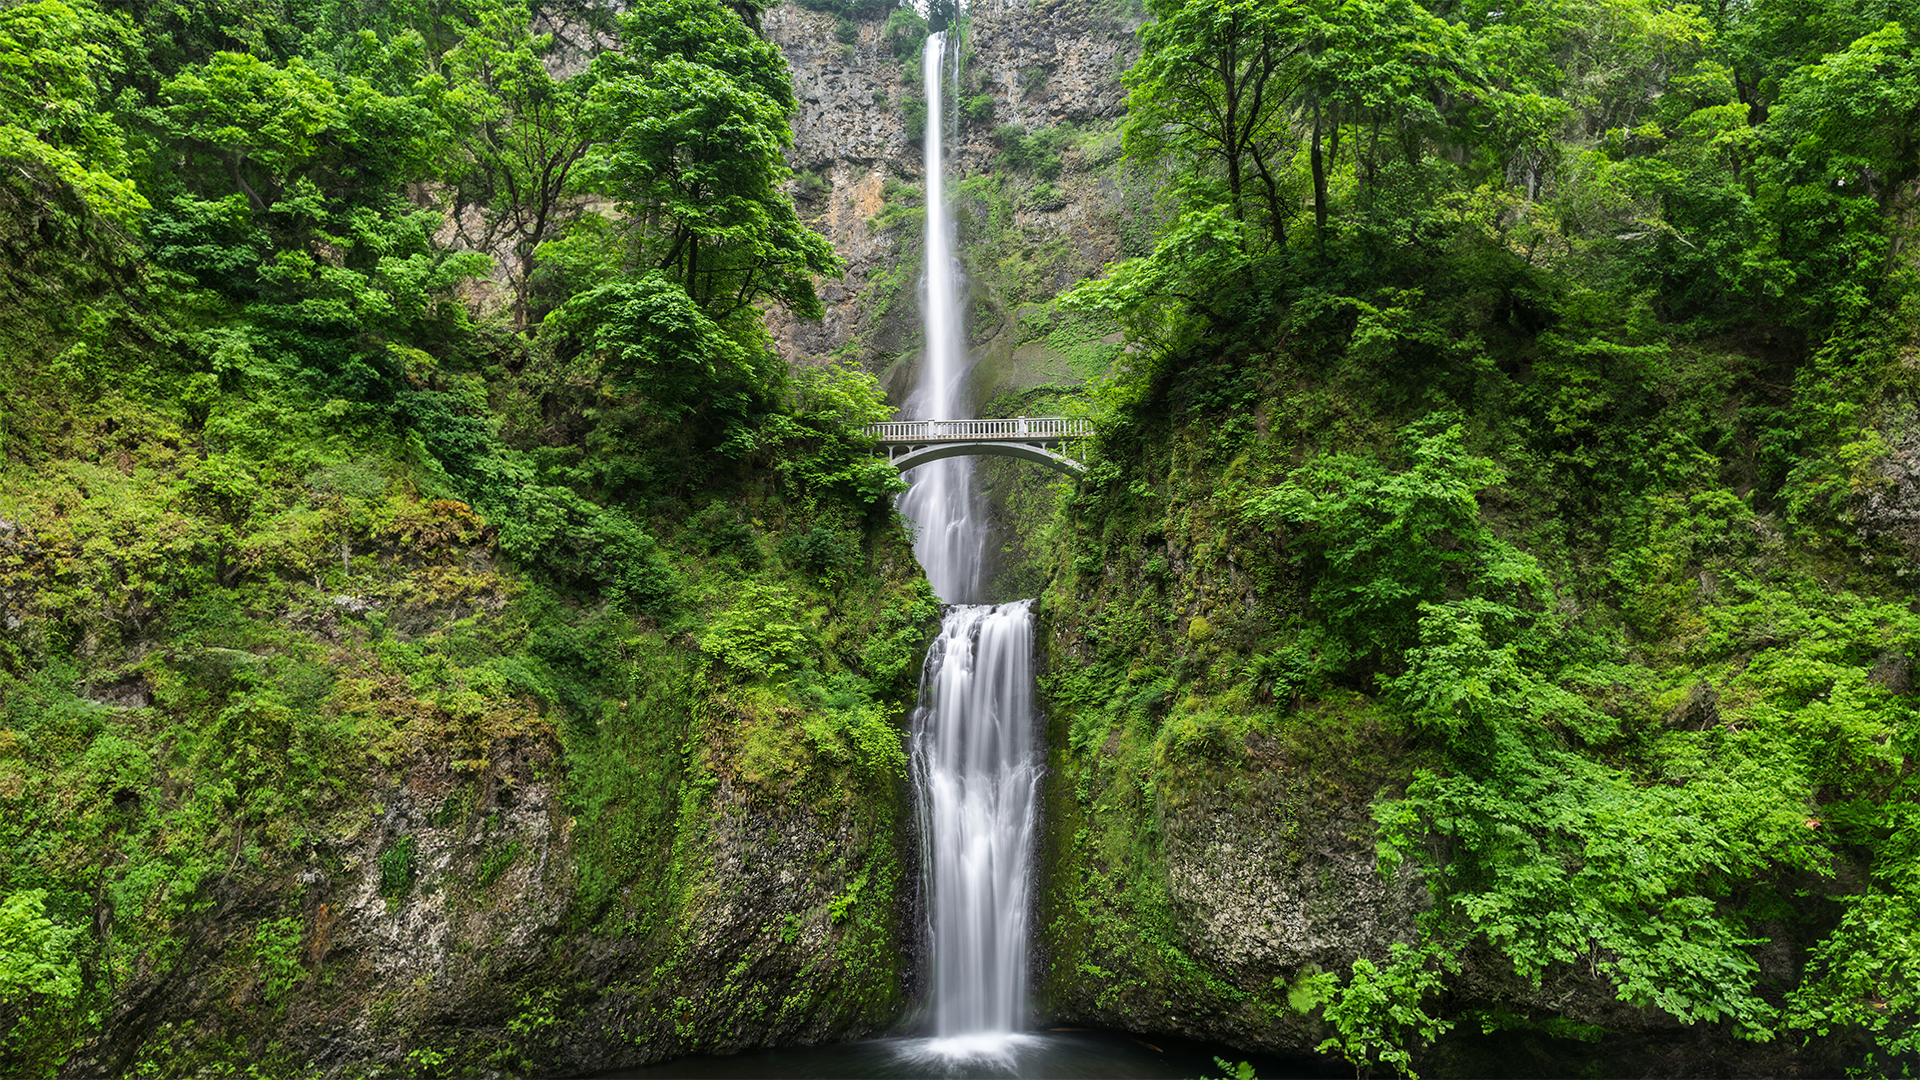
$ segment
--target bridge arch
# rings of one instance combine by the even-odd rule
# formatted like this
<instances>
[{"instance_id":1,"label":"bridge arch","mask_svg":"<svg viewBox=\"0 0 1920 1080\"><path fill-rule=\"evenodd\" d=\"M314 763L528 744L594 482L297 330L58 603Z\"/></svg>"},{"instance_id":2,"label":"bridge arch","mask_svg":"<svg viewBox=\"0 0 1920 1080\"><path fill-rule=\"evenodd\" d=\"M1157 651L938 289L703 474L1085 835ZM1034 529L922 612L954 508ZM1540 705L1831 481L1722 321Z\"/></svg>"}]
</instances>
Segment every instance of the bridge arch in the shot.
<instances>
[{"instance_id":1,"label":"bridge arch","mask_svg":"<svg viewBox=\"0 0 1920 1080\"><path fill-rule=\"evenodd\" d=\"M864 432L874 440L875 451L885 454L889 462L901 471L936 460L960 456L980 455L1008 457L1033 462L1074 478L1085 474L1086 465L1056 449L1092 435L1091 425L1083 418L1054 417L1018 417L959 420L888 421L868 425Z\"/></svg>"},{"instance_id":2,"label":"bridge arch","mask_svg":"<svg viewBox=\"0 0 1920 1080\"><path fill-rule=\"evenodd\" d=\"M1071 477L1079 477L1085 473L1086 465L1045 447L1022 443L989 441L973 442L945 442L919 446L897 456L890 457L889 462L901 472L932 461L959 456L1001 456L1034 462Z\"/></svg>"}]
</instances>

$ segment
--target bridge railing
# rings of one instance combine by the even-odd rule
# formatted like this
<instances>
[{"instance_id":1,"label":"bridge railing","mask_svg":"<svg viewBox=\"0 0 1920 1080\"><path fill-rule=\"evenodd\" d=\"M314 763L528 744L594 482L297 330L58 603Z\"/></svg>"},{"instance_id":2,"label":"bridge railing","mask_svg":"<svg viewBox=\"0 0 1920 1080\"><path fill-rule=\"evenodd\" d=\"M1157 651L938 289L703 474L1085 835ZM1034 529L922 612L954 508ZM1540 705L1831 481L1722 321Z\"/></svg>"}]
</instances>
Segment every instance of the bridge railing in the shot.
<instances>
[{"instance_id":1,"label":"bridge railing","mask_svg":"<svg viewBox=\"0 0 1920 1080\"><path fill-rule=\"evenodd\" d=\"M961 440L1056 440L1092 436L1091 423L1083 418L1055 417L1022 417L999 419L890 421L867 425L865 432L881 443Z\"/></svg>"}]
</instances>

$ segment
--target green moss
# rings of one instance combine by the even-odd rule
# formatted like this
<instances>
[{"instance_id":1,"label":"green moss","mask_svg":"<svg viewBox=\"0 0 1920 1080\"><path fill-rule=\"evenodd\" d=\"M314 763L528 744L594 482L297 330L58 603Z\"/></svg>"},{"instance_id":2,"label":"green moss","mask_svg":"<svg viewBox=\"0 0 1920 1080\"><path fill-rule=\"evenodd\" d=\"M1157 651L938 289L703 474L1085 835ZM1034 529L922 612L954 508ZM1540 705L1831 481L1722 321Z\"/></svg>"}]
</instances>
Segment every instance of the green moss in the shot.
<instances>
[{"instance_id":1,"label":"green moss","mask_svg":"<svg viewBox=\"0 0 1920 1080\"><path fill-rule=\"evenodd\" d=\"M482 890L489 888L503 876L519 858L523 851L523 844L516 840L492 846L482 857L474 879L475 888Z\"/></svg>"},{"instance_id":2,"label":"green moss","mask_svg":"<svg viewBox=\"0 0 1920 1080\"><path fill-rule=\"evenodd\" d=\"M403 899L412 888L417 877L417 843L413 835L403 835L388 844L380 854L379 892L391 903Z\"/></svg>"}]
</instances>

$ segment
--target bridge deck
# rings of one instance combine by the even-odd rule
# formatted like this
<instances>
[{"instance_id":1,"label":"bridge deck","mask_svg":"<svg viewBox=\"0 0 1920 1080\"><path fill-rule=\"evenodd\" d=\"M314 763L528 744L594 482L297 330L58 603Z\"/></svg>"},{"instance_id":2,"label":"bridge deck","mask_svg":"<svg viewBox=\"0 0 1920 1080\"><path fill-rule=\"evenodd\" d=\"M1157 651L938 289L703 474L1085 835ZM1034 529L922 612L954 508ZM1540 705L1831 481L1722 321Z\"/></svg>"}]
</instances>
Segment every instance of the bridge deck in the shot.
<instances>
[{"instance_id":1,"label":"bridge deck","mask_svg":"<svg viewBox=\"0 0 1920 1080\"><path fill-rule=\"evenodd\" d=\"M1037 463L1072 476L1085 472L1085 465L1056 449L1071 440L1092 436L1091 424L1084 419L1061 417L1021 417L988 419L895 421L868 425L865 430L875 441L875 450L885 454L889 462L905 472L922 464L949 457L981 455L1011 457Z\"/></svg>"},{"instance_id":2,"label":"bridge deck","mask_svg":"<svg viewBox=\"0 0 1920 1080\"><path fill-rule=\"evenodd\" d=\"M1025 417L998 419L892 421L868 425L865 430L881 445L923 445L940 442L1008 442L1032 444L1057 443L1068 439L1088 437L1092 434L1091 424L1086 419L1062 417Z\"/></svg>"}]
</instances>

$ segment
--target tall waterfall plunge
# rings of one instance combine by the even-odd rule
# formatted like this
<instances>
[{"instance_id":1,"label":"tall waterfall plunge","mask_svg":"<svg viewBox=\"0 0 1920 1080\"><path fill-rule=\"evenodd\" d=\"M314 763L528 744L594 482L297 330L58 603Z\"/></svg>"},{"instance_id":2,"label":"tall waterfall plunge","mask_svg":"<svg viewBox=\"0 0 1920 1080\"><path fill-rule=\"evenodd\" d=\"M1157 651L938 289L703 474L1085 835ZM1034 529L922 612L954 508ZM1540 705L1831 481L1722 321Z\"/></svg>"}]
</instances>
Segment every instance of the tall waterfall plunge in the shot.
<instances>
[{"instance_id":1,"label":"tall waterfall plunge","mask_svg":"<svg viewBox=\"0 0 1920 1080\"><path fill-rule=\"evenodd\" d=\"M925 186L924 270L920 284L924 344L918 384L906 403L911 418L948 420L969 418L972 410L965 387L969 367L960 294L963 278L954 255L955 231L945 192L943 132L946 111L943 105L948 31L930 34L923 48L923 86L928 103L923 147ZM979 598L985 515L976 512L970 459L962 457L933 462L913 470L910 489L902 496L900 508L917 526L915 550L938 596L950 603L969 603Z\"/></svg>"},{"instance_id":2,"label":"tall waterfall plunge","mask_svg":"<svg viewBox=\"0 0 1920 1080\"><path fill-rule=\"evenodd\" d=\"M936 461L915 470L900 509L917 524L916 551L938 596L951 604L939 638L929 652L912 733L913 763L928 874L935 1046L951 1054L996 1053L1020 1027L1025 1011L1029 865L1039 770L1031 740L1035 722L1031 601L992 606L969 603L979 598L984 515L977 512L968 458ZM925 347L919 385L908 402L913 414L932 419L963 419L972 415L965 391L968 364L952 218L945 194L943 144L948 33L930 34L923 53L923 77L929 113L924 143L926 212L922 306L925 319Z\"/></svg>"}]
</instances>

